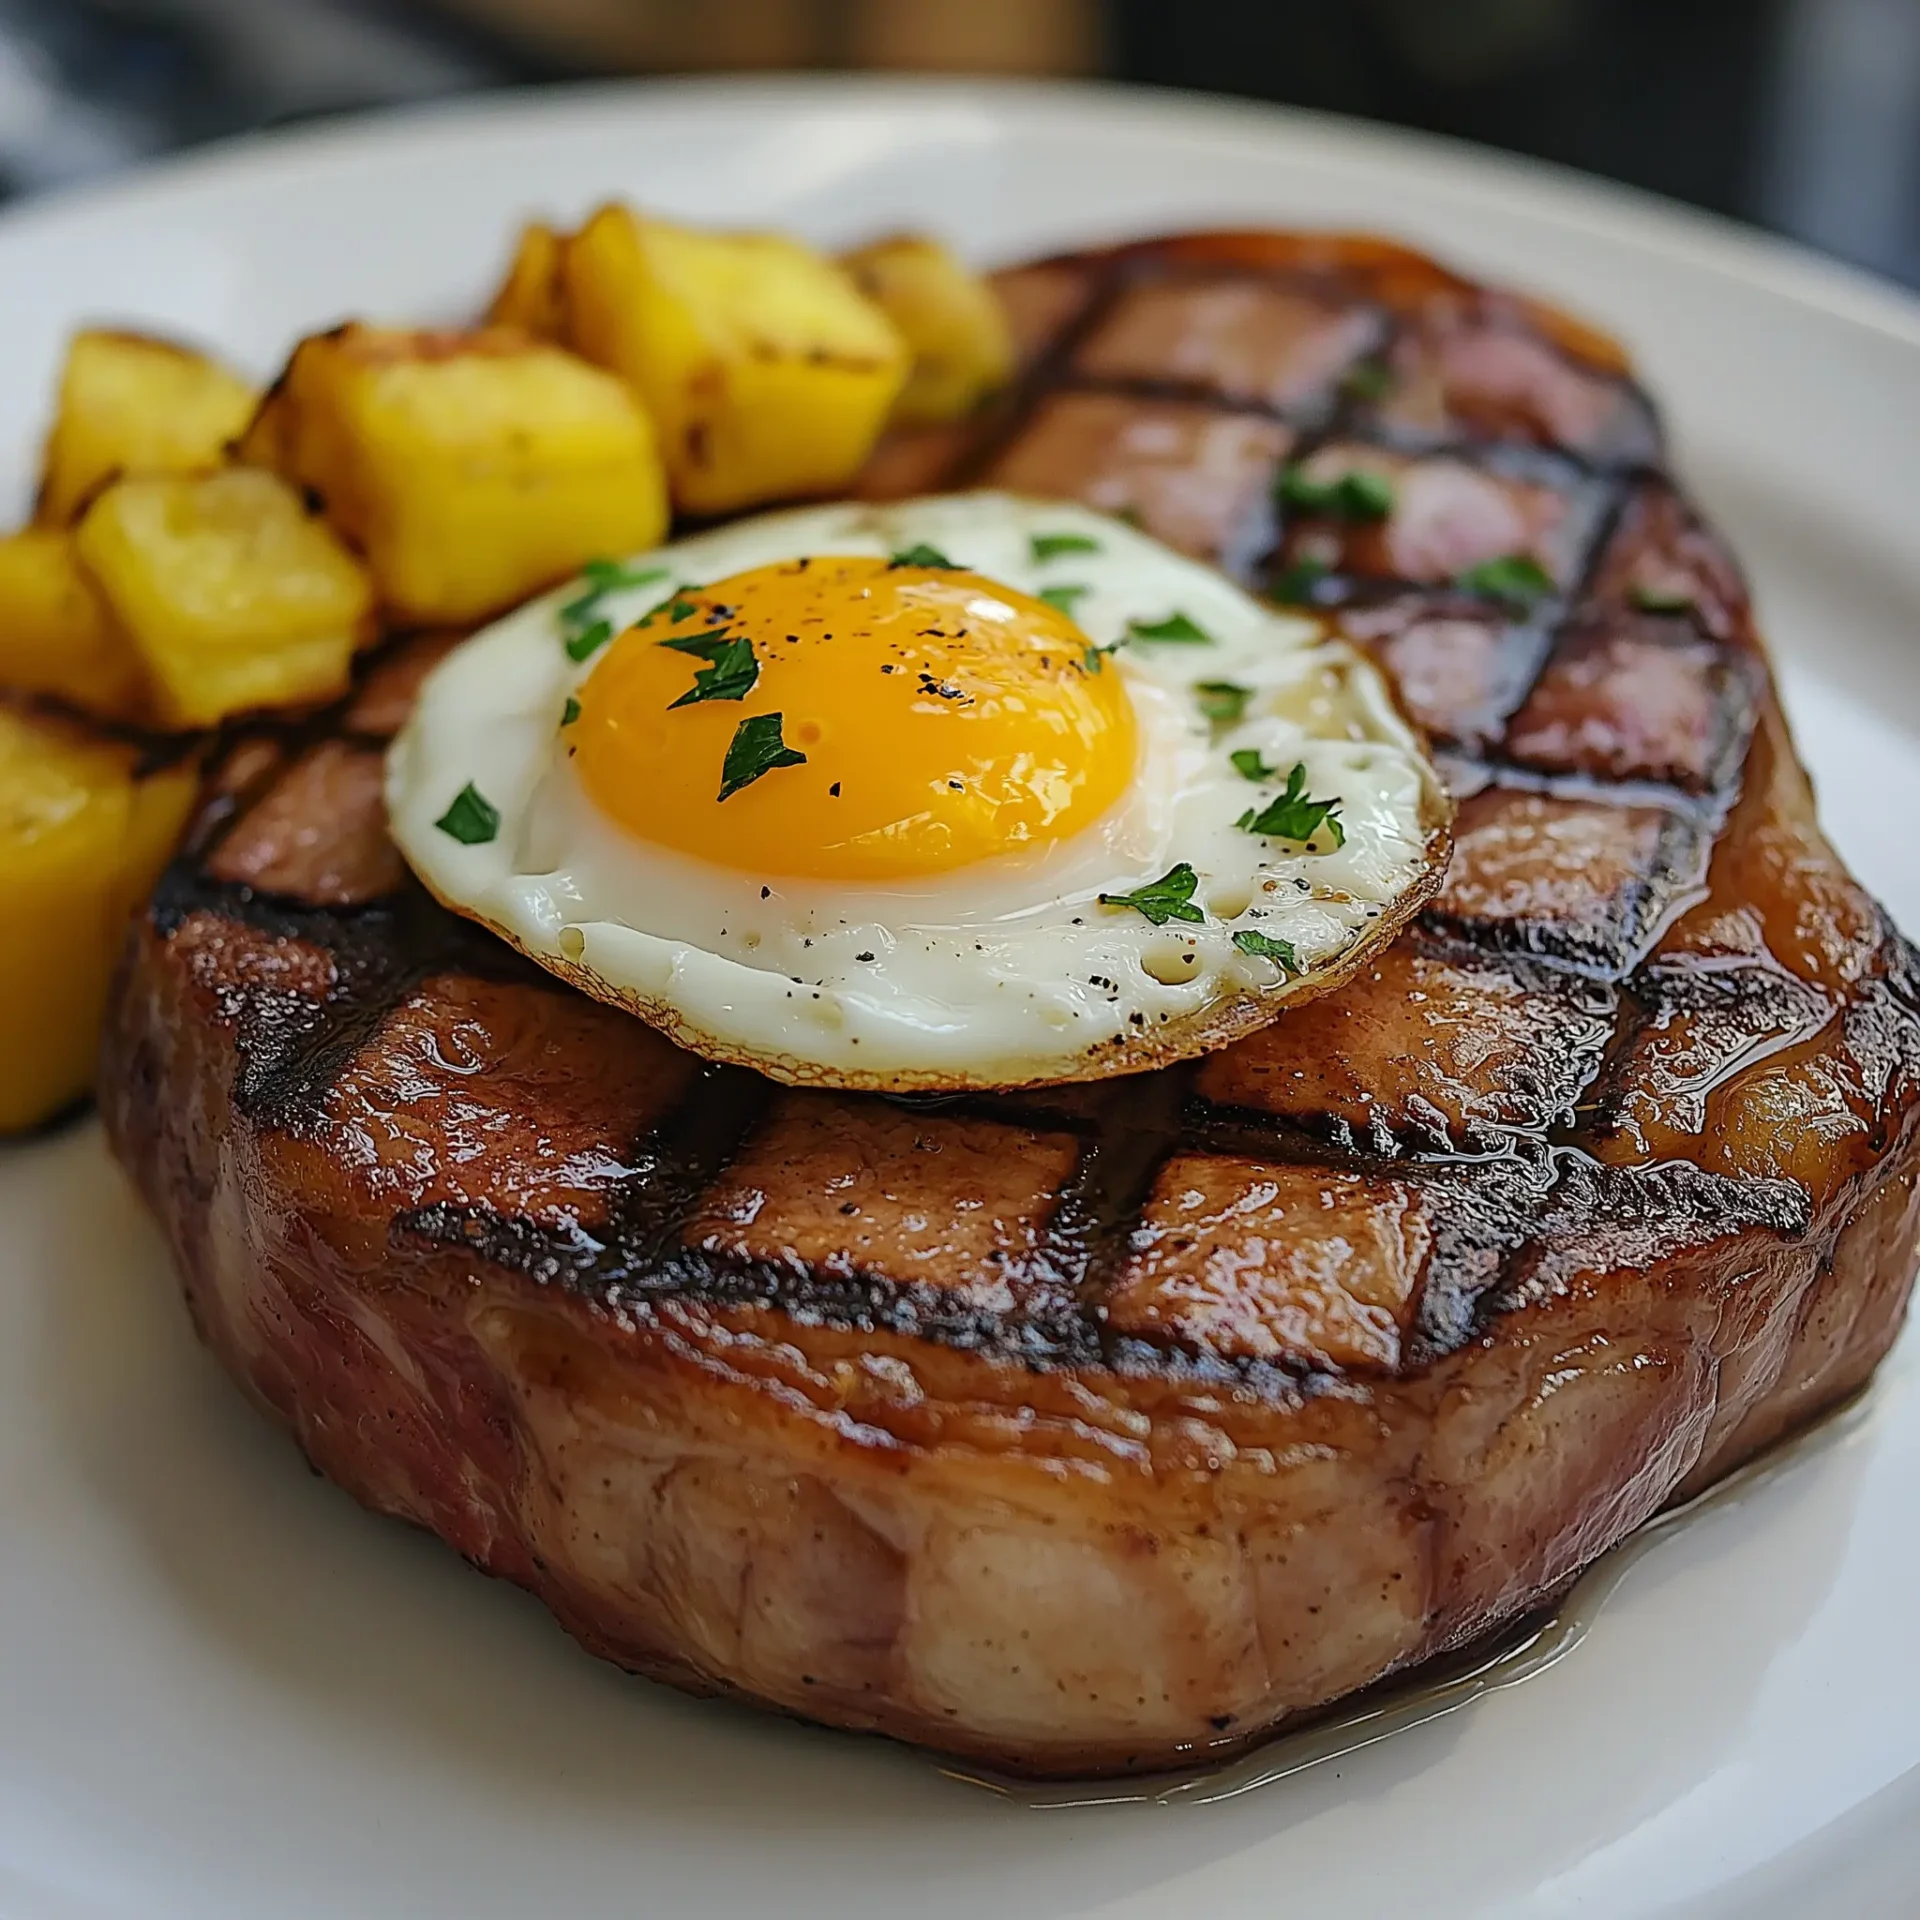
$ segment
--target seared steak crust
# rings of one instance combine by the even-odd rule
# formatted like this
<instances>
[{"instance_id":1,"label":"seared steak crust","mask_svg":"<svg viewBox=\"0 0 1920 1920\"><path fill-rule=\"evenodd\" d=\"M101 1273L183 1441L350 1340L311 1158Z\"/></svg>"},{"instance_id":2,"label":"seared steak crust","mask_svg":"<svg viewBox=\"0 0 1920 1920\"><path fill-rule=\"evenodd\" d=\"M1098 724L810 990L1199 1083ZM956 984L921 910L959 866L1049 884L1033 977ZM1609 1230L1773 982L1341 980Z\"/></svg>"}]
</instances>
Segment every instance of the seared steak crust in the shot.
<instances>
[{"instance_id":1,"label":"seared steak crust","mask_svg":"<svg viewBox=\"0 0 1920 1920\"><path fill-rule=\"evenodd\" d=\"M1898 1330L1920 1234L1920 964L1821 839L1731 558L1663 472L1655 416L1608 342L1377 242L1217 234L1044 263L1001 279L1026 349L1021 384L979 420L884 446L868 479L874 494L980 481L1089 499L1257 584L1312 598L1376 653L1442 751L1462 807L1452 876L1423 922L1347 988L1208 1060L1119 1083L940 1103L796 1091L701 1062L518 962L406 882L380 818L379 751L442 637L399 641L318 733L237 742L193 840L135 936L117 993L101 1097L111 1137L169 1233L202 1334L326 1474L540 1595L591 1648L644 1673L1040 1773L1158 1767L1229 1750L1534 1606L1666 1501L1708 1482L1864 1381ZM1274 504L1280 465L1357 456L1395 476L1385 520L1315 520Z\"/></svg>"}]
</instances>

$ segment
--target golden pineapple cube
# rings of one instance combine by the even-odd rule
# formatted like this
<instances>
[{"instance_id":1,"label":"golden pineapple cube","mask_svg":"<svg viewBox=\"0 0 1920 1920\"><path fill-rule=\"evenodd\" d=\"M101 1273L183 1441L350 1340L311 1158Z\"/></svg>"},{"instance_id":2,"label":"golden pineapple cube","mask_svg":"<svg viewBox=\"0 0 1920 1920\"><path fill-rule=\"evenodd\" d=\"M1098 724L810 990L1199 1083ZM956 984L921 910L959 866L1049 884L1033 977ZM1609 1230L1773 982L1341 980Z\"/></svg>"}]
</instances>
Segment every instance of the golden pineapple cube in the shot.
<instances>
[{"instance_id":1,"label":"golden pineapple cube","mask_svg":"<svg viewBox=\"0 0 1920 1920\"><path fill-rule=\"evenodd\" d=\"M849 483L864 463L908 373L909 351L893 325L832 261L786 236L695 232L612 205L598 211L564 248L563 280L570 335L577 349L627 380L642 397L658 425L675 505L695 514L719 513L777 499L836 491Z\"/></svg>"},{"instance_id":2,"label":"golden pineapple cube","mask_svg":"<svg viewBox=\"0 0 1920 1920\"><path fill-rule=\"evenodd\" d=\"M0 706L0 895L7 903L0 922L0 1133L17 1132L50 1118L85 1093L92 1080L109 985L131 911L145 896L173 849L195 794L195 772L185 765L143 775L137 772L137 750L90 734L79 725Z\"/></svg>"},{"instance_id":3,"label":"golden pineapple cube","mask_svg":"<svg viewBox=\"0 0 1920 1920\"><path fill-rule=\"evenodd\" d=\"M46 443L36 518L46 524L67 525L94 489L112 474L192 471L218 465L226 447L246 426L257 402L253 387L208 357L171 342L127 332L84 329L72 338L60 382L56 415Z\"/></svg>"},{"instance_id":4,"label":"golden pineapple cube","mask_svg":"<svg viewBox=\"0 0 1920 1920\"><path fill-rule=\"evenodd\" d=\"M96 497L75 531L76 551L151 674L161 722L182 727L209 725L235 713L270 707L313 705L345 693L354 648L371 633L372 588L364 569L286 481L262 470L234 468L208 475L134 477L111 484Z\"/></svg>"},{"instance_id":5,"label":"golden pineapple cube","mask_svg":"<svg viewBox=\"0 0 1920 1920\"><path fill-rule=\"evenodd\" d=\"M72 534L63 527L30 527L0 539L0 690L51 695L105 718L134 720L146 709L146 675L139 656L78 562Z\"/></svg>"},{"instance_id":6,"label":"golden pineapple cube","mask_svg":"<svg viewBox=\"0 0 1920 1920\"><path fill-rule=\"evenodd\" d=\"M488 324L515 327L536 338L560 342L565 335L561 272L565 242L562 236L543 223L531 222L523 228L505 276L486 313Z\"/></svg>"},{"instance_id":7,"label":"golden pineapple cube","mask_svg":"<svg viewBox=\"0 0 1920 1920\"><path fill-rule=\"evenodd\" d=\"M284 394L290 417L281 429L292 475L321 494L328 519L365 554L384 605L403 621L425 624L466 624L499 612L575 572L590 557L634 552L659 542L669 520L666 485L647 412L622 381L569 352L508 329L419 332L354 325L302 342L289 368Z\"/></svg>"},{"instance_id":8,"label":"golden pineapple cube","mask_svg":"<svg viewBox=\"0 0 1920 1920\"><path fill-rule=\"evenodd\" d=\"M894 407L894 420L905 425L931 425L962 418L1011 377L1014 364L1013 343L1004 310L988 284L937 241L924 236L902 233L841 256L841 262L862 292L889 317L912 351L912 369Z\"/></svg>"}]
</instances>

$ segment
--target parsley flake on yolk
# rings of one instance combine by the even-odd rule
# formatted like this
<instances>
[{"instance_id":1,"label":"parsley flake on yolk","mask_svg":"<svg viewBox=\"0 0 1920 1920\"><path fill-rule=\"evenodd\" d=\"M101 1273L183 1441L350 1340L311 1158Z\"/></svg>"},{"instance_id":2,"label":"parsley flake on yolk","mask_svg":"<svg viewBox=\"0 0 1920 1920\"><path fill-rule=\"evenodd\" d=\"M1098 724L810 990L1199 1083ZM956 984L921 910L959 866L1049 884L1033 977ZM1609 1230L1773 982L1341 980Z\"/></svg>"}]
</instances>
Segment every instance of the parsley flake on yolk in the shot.
<instances>
[{"instance_id":1,"label":"parsley flake on yolk","mask_svg":"<svg viewBox=\"0 0 1920 1920\"><path fill-rule=\"evenodd\" d=\"M1135 718L1122 675L1089 671L1085 636L1058 608L967 569L833 556L772 563L690 591L685 611L618 635L580 686L574 767L595 807L629 833L702 862L741 871L872 882L932 875L1072 836L1119 800L1134 774L1138 750ZM724 608L727 633L750 644L760 671L743 699L685 704L688 660L681 643L718 625L713 609ZM716 801L724 761L740 727L764 715L780 715L784 745L802 755Z\"/></svg>"}]
</instances>

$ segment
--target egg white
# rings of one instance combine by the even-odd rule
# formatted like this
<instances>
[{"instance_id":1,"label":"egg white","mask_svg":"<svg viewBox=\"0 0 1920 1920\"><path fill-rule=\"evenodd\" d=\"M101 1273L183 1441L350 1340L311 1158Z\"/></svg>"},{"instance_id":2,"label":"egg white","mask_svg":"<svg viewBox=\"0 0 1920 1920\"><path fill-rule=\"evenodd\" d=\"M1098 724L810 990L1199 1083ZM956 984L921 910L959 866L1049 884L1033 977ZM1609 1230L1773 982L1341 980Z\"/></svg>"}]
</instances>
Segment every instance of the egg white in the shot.
<instances>
[{"instance_id":1,"label":"egg white","mask_svg":"<svg viewBox=\"0 0 1920 1920\"><path fill-rule=\"evenodd\" d=\"M1127 525L1075 506L980 492L877 506L842 504L763 516L677 542L631 562L696 586L782 559L829 554L884 556L924 541L958 564L1028 593L1068 583L1087 587L1074 616L1127 686L1138 722L1139 758L1129 789L1098 823L1070 839L909 882L870 885L783 876L777 843L752 874L709 865L637 838L599 813L573 772L559 723L564 705L595 667L566 656L557 614L576 586L535 601L458 647L434 672L388 759L388 801L395 840L430 890L587 991L630 1008L694 1050L804 1083L919 1088L1036 1084L1133 1070L1217 1044L1347 973L1431 891L1445 849L1445 806L1434 774L1375 671L1312 620L1281 614ZM1303 763L1311 796L1338 799L1345 845L1319 853L1245 832L1235 822L1278 789L1248 782L1230 760L1243 747L1282 771ZM1154 926L1136 910L1100 905L1098 896L1143 888L1182 861L1196 869L1206 923ZM494 839L467 846L435 826L469 782L501 815ZM1209 724L1193 691L1199 681L1228 681L1252 690L1239 722ZM1159 623L1177 610L1211 636L1208 644L1129 640L1130 623ZM1298 972L1238 950L1232 936L1250 929L1291 945ZM606 598L616 632L658 603L659 583ZM1081 534L1099 549L1035 560L1036 534Z\"/></svg>"}]
</instances>

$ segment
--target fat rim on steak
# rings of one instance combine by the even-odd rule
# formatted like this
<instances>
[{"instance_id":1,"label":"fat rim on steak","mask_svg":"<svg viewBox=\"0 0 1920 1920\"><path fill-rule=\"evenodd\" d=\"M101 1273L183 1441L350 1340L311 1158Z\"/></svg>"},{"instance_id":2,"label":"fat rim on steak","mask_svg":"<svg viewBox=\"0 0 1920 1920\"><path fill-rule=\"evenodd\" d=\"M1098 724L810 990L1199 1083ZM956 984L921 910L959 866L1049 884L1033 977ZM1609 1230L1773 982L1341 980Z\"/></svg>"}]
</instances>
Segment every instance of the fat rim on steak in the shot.
<instances>
[{"instance_id":1,"label":"fat rim on steak","mask_svg":"<svg viewBox=\"0 0 1920 1920\"><path fill-rule=\"evenodd\" d=\"M654 1677L1044 1775L1152 1769L1228 1754L1370 1682L1476 1638L1546 1599L1661 1505L1699 1489L1858 1387L1898 1332L1920 1234L1920 974L1914 953L1821 838L1734 563L1665 470L1657 421L1615 346L1572 321L1369 239L1214 233L1047 261L997 277L1024 350L1019 382L973 421L884 443L864 487L880 498L975 483L1084 499L1257 586L1318 605L1373 653L1433 740L1460 807L1451 875L1419 924L1342 991L1207 1059L1118 1083L940 1102L795 1090L685 1056L645 1027L558 985L424 898L384 835L380 751L447 635L399 636L372 660L353 701L312 728L235 739L189 844L132 939L110 1015L101 1100L111 1139L168 1233L198 1328L250 1395L359 1500L433 1529L477 1565L533 1589L590 1649ZM1330 475L1354 459L1390 478L1385 517L1288 506L1285 470Z\"/></svg>"}]
</instances>

